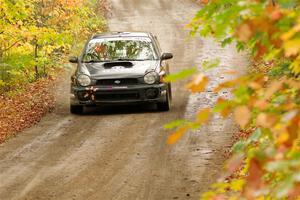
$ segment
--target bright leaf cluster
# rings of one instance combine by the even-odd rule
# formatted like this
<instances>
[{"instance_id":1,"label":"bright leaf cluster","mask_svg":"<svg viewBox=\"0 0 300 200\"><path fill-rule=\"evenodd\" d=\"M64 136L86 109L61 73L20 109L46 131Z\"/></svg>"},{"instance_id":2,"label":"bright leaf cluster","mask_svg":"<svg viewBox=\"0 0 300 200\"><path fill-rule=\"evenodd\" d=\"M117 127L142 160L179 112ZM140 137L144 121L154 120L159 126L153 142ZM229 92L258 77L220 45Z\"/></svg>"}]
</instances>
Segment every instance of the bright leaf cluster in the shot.
<instances>
[{"instance_id":1,"label":"bright leaf cluster","mask_svg":"<svg viewBox=\"0 0 300 200\"><path fill-rule=\"evenodd\" d=\"M5 91L14 89L19 85L23 83L30 82L39 78L47 75L61 65L62 58L69 53L72 48L77 44L81 42L83 38L87 38L90 34L101 31L105 28L105 24L103 18L97 14L97 10L95 7L95 2L87 0L17 0L0 0L0 91Z\"/></svg>"},{"instance_id":2,"label":"bright leaf cluster","mask_svg":"<svg viewBox=\"0 0 300 200\"><path fill-rule=\"evenodd\" d=\"M197 14L189 26L193 35L200 33L201 36L213 36L224 46L234 41L238 50L250 51L253 59L253 65L249 71L248 75L222 83L213 91L217 93L224 89L231 89L233 96L231 100L219 98L214 108L201 110L193 122L179 121L166 128L179 128L169 138L170 145L175 142L189 129L196 128L205 123L211 114L218 113L225 118L232 112L235 120L242 129L253 130L247 139L242 139L234 145L232 158L227 162L227 168L231 178L213 185L212 190L203 195L203 199L294 199L299 198L300 192L300 84L299 80L300 68L300 0L204 0L203 7ZM187 87L193 92L202 92L208 81L205 75L201 73Z\"/></svg>"}]
</instances>

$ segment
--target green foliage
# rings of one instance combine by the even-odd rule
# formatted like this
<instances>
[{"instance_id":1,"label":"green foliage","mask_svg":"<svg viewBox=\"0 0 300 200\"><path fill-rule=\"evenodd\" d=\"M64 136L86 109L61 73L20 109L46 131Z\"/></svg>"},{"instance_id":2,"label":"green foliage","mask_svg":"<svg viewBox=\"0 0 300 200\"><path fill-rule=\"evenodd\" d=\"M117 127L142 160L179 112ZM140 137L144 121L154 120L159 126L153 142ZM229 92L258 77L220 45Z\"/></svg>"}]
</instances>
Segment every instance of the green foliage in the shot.
<instances>
[{"instance_id":1,"label":"green foliage","mask_svg":"<svg viewBox=\"0 0 300 200\"><path fill-rule=\"evenodd\" d=\"M228 162L227 168L230 175L225 181L221 181L213 185L210 191L203 195L202 199L300 199L300 193L300 108L300 84L299 80L300 68L300 0L279 0L275 1L267 0L202 0L204 5L189 25L192 35L199 34L205 37L214 37L224 46L232 43L236 44L236 48L241 51L245 50L251 52L253 64L252 69L246 76L237 79L224 82L215 88L214 93L228 88L232 90L233 98L229 100L219 99L212 111L226 117L233 111L235 122L248 132L252 132L247 138L243 138L233 146L232 157ZM170 137L171 143L175 142L190 128L185 124L175 123L177 130ZM200 78L193 82L201 83L201 90L191 90L195 92L202 92L205 85L205 75L201 74Z\"/></svg>"},{"instance_id":2,"label":"green foliage","mask_svg":"<svg viewBox=\"0 0 300 200\"><path fill-rule=\"evenodd\" d=\"M242 198L251 199L270 199L295 198L299 196L299 190L300 182L298 178L300 163L298 157L300 150L299 142L300 136L300 128L299 124L300 114L299 96L300 92L298 77L300 70L300 12L298 0L282 0L273 5L271 1L256 1L236 0L232 1L220 0L214 0L205 5L198 13L191 25L193 34L199 33L203 36L212 36L220 40L223 46L235 41L238 50L246 49L251 52L256 65L256 75L247 75L239 85L233 89L234 98L229 101L219 101L214 110L221 113L228 108L234 111L236 121L243 128L252 128L257 129L248 138L237 142L233 147L233 153L239 155L246 155L244 162L230 162L229 169L237 176L225 184L219 183L209 192L203 196L203 200L221 197L238 199ZM221 88L232 87L236 80L221 85ZM238 165L240 167L232 167Z\"/></svg>"},{"instance_id":3,"label":"green foliage","mask_svg":"<svg viewBox=\"0 0 300 200\"><path fill-rule=\"evenodd\" d=\"M96 13L96 3L88 0L72 0L68 1L62 0L29 0L25 1L21 0L0 0L0 77L1 83L0 91L6 91L16 88L20 84L25 84L41 77L47 76L54 69L61 66L67 55L71 52L77 51L80 44L90 35L94 33L103 31L106 27L105 22L103 17Z\"/></svg>"},{"instance_id":4,"label":"green foliage","mask_svg":"<svg viewBox=\"0 0 300 200\"><path fill-rule=\"evenodd\" d=\"M192 68L188 69L185 69L177 73L172 74L168 75L165 79L166 82L172 82L186 78L196 73L197 72L197 68Z\"/></svg>"}]
</instances>

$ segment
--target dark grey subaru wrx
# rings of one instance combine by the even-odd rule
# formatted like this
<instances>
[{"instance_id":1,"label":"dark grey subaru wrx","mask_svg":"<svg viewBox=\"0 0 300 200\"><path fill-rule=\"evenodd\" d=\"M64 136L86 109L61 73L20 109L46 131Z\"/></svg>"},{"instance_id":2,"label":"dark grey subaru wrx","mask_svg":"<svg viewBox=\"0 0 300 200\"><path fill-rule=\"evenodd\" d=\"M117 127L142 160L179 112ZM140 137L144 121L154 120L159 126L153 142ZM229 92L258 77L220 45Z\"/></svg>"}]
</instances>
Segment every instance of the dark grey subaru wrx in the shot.
<instances>
[{"instance_id":1,"label":"dark grey subaru wrx","mask_svg":"<svg viewBox=\"0 0 300 200\"><path fill-rule=\"evenodd\" d=\"M169 63L165 61L174 57L171 53L162 53L157 37L150 33L140 32L112 32L94 35L86 44L82 53L79 57L70 57L69 62L78 64L76 70L71 79L71 89L70 112L76 114L82 114L85 106L134 104L143 103L155 103L159 111L169 111L172 99L171 88L171 84L163 81L164 77L169 74Z\"/></svg>"}]
</instances>

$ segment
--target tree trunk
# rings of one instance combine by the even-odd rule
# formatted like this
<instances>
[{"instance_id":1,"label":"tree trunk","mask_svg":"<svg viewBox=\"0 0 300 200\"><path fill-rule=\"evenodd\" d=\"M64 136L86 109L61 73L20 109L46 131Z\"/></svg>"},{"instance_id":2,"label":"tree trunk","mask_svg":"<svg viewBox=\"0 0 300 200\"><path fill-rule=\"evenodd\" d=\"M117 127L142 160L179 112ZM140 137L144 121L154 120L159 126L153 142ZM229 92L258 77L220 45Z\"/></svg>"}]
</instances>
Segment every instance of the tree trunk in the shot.
<instances>
[{"instance_id":1,"label":"tree trunk","mask_svg":"<svg viewBox=\"0 0 300 200\"><path fill-rule=\"evenodd\" d=\"M35 65L34 70L35 68L35 79L38 80L39 78L39 74L37 62L38 54L38 49L37 38L35 41L34 56L36 62Z\"/></svg>"}]
</instances>

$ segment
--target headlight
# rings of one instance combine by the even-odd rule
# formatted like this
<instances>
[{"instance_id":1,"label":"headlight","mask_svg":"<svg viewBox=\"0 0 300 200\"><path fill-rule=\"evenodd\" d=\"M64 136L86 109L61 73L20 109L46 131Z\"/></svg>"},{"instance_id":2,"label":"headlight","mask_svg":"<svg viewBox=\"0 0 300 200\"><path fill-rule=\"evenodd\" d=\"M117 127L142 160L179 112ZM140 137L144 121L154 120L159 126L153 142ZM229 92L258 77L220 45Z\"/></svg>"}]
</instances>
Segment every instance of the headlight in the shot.
<instances>
[{"instance_id":1,"label":"headlight","mask_svg":"<svg viewBox=\"0 0 300 200\"><path fill-rule=\"evenodd\" d=\"M153 84L158 80L158 76L159 76L156 72L152 71L153 72L148 72L144 77L144 82L148 84Z\"/></svg>"},{"instance_id":2,"label":"headlight","mask_svg":"<svg viewBox=\"0 0 300 200\"><path fill-rule=\"evenodd\" d=\"M91 84L91 80L89 76L87 75L82 74L78 76L77 79L77 80L80 85L85 87L90 85Z\"/></svg>"}]
</instances>

